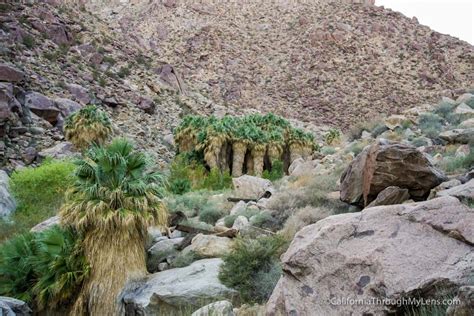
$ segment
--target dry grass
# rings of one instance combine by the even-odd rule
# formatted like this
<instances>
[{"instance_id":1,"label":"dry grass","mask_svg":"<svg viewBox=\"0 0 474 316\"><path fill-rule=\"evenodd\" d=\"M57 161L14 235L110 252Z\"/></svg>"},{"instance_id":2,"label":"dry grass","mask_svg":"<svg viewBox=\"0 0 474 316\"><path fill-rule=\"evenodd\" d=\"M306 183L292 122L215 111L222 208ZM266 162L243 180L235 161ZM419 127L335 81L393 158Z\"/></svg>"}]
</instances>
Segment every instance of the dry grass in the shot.
<instances>
[{"instance_id":1,"label":"dry grass","mask_svg":"<svg viewBox=\"0 0 474 316\"><path fill-rule=\"evenodd\" d=\"M333 210L326 208L322 207L318 208L314 208L309 206L307 206L300 209L298 209L289 217L285 223L283 229L279 233L287 240L292 240L297 232L304 227L317 222L318 221L334 214Z\"/></svg>"}]
</instances>

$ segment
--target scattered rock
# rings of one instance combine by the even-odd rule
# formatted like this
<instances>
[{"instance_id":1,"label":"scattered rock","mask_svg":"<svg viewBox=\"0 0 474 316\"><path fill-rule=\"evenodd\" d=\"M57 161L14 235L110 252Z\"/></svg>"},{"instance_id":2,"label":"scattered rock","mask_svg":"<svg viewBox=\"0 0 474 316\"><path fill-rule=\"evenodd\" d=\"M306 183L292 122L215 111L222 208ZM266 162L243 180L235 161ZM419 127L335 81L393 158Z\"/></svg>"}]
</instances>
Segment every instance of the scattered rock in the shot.
<instances>
[{"instance_id":1,"label":"scattered rock","mask_svg":"<svg viewBox=\"0 0 474 316\"><path fill-rule=\"evenodd\" d=\"M242 230L248 226L249 226L249 222L247 218L244 216L237 216L233 224L232 229L237 229L235 230L240 231Z\"/></svg>"},{"instance_id":2,"label":"scattered rock","mask_svg":"<svg viewBox=\"0 0 474 316\"><path fill-rule=\"evenodd\" d=\"M153 114L155 112L155 108L156 106L153 100L149 98L145 97L142 97L137 105L138 108L149 114Z\"/></svg>"},{"instance_id":3,"label":"scattered rock","mask_svg":"<svg viewBox=\"0 0 474 316\"><path fill-rule=\"evenodd\" d=\"M240 201L234 205L230 211L230 215L234 215L238 213L240 211L246 208L246 203L244 201Z\"/></svg>"},{"instance_id":4,"label":"scattered rock","mask_svg":"<svg viewBox=\"0 0 474 316\"><path fill-rule=\"evenodd\" d=\"M81 109L82 105L76 102L69 99L63 98L58 98L54 100L56 106L60 111L63 117L66 118L73 113Z\"/></svg>"},{"instance_id":5,"label":"scattered rock","mask_svg":"<svg viewBox=\"0 0 474 316\"><path fill-rule=\"evenodd\" d=\"M436 194L437 197L448 196L453 196L458 198L462 200L469 200L474 201L474 178L469 181L461 185L455 186L445 190L438 191Z\"/></svg>"},{"instance_id":6,"label":"scattered rock","mask_svg":"<svg viewBox=\"0 0 474 316\"><path fill-rule=\"evenodd\" d=\"M229 253L231 249L232 245L232 239L225 237L219 237L211 235L198 234L192 239L191 244L183 250L184 255L186 253L193 252L200 257L208 258L221 257Z\"/></svg>"},{"instance_id":7,"label":"scattered rock","mask_svg":"<svg viewBox=\"0 0 474 316\"><path fill-rule=\"evenodd\" d=\"M175 257L178 253L177 247L185 238L175 238L173 239L164 239L159 241L152 246L147 252L148 255L147 260L147 267L148 271L153 272L158 271L158 265L162 262L168 259Z\"/></svg>"},{"instance_id":8,"label":"scattered rock","mask_svg":"<svg viewBox=\"0 0 474 316\"><path fill-rule=\"evenodd\" d=\"M10 193L9 190L9 178L8 174L4 171L0 169L0 218L8 216L15 211L16 207L16 204L14 199Z\"/></svg>"},{"instance_id":9,"label":"scattered rock","mask_svg":"<svg viewBox=\"0 0 474 316\"><path fill-rule=\"evenodd\" d=\"M72 143L68 142L62 142L50 148L46 149L43 150L38 153L38 156L42 159L49 157L56 159L62 159L73 156L77 153L73 151L74 147Z\"/></svg>"},{"instance_id":10,"label":"scattered rock","mask_svg":"<svg viewBox=\"0 0 474 316\"><path fill-rule=\"evenodd\" d=\"M194 306L198 308L210 301L214 301L218 299L228 298L232 302L237 296L237 292L221 284L218 278L219 270L222 264L222 260L218 258L199 260L184 268L172 269L150 275L130 289L126 290L123 296L123 300L125 304L126 315L142 315L146 316L167 314L171 315L178 312L184 306Z\"/></svg>"},{"instance_id":11,"label":"scattered rock","mask_svg":"<svg viewBox=\"0 0 474 316\"><path fill-rule=\"evenodd\" d=\"M455 129L442 132L439 135L440 138L445 140L449 142L450 143L454 143L467 144L474 139L474 128L468 128L464 129Z\"/></svg>"},{"instance_id":12,"label":"scattered rock","mask_svg":"<svg viewBox=\"0 0 474 316\"><path fill-rule=\"evenodd\" d=\"M374 200L381 191L390 186L397 186L401 188L408 189L411 197L415 199L422 199L427 197L431 189L446 180L445 175L441 171L434 167L428 158L414 147L409 145L382 140L364 149L351 163L341 176L341 200L348 203L363 206L367 205Z\"/></svg>"},{"instance_id":13,"label":"scattered rock","mask_svg":"<svg viewBox=\"0 0 474 316\"><path fill-rule=\"evenodd\" d=\"M2 63L0 63L0 81L13 82L19 82L23 81L25 77L23 72L12 66Z\"/></svg>"},{"instance_id":14,"label":"scattered rock","mask_svg":"<svg viewBox=\"0 0 474 316\"><path fill-rule=\"evenodd\" d=\"M400 204L409 199L410 195L409 194L408 189L402 189L396 186L389 186L378 194L376 199L369 204L366 208L384 205L389 205Z\"/></svg>"},{"instance_id":15,"label":"scattered rock","mask_svg":"<svg viewBox=\"0 0 474 316\"><path fill-rule=\"evenodd\" d=\"M272 184L270 180L260 178L248 175L244 175L237 178L232 179L235 197L243 199L258 199L262 197L266 192L272 192L273 188Z\"/></svg>"},{"instance_id":16,"label":"scattered rock","mask_svg":"<svg viewBox=\"0 0 474 316\"><path fill-rule=\"evenodd\" d=\"M91 98L87 89L77 84L68 84L66 85L68 90L74 97L77 101L85 105L87 105L91 100Z\"/></svg>"},{"instance_id":17,"label":"scattered rock","mask_svg":"<svg viewBox=\"0 0 474 316\"><path fill-rule=\"evenodd\" d=\"M291 164L290 169L292 165L293 167L291 171L289 169L289 174L294 177L309 176L315 173L315 169L318 165L318 161L316 160L305 161L301 158L297 159ZM304 161L300 161L300 159L302 160Z\"/></svg>"},{"instance_id":18,"label":"scattered rock","mask_svg":"<svg viewBox=\"0 0 474 316\"><path fill-rule=\"evenodd\" d=\"M31 228L30 232L35 232L35 233L43 231L48 229L55 225L59 225L60 223L60 217L58 216L54 216L38 224L32 228Z\"/></svg>"},{"instance_id":19,"label":"scattered rock","mask_svg":"<svg viewBox=\"0 0 474 316\"><path fill-rule=\"evenodd\" d=\"M60 113L60 111L50 99L42 94L37 92L29 92L25 97L25 105L34 113L45 120L54 125L55 125L58 120L58 116Z\"/></svg>"},{"instance_id":20,"label":"scattered rock","mask_svg":"<svg viewBox=\"0 0 474 316\"><path fill-rule=\"evenodd\" d=\"M402 127L403 123L407 121L408 120L405 116L401 115L391 115L391 116L385 119L384 121L385 125L388 129L393 130L397 128L398 127Z\"/></svg>"},{"instance_id":21,"label":"scattered rock","mask_svg":"<svg viewBox=\"0 0 474 316\"><path fill-rule=\"evenodd\" d=\"M287 251L282 257L284 275L279 281L267 305L267 315L383 315L396 310L396 306L371 305L359 304L351 305L342 303L341 299L358 299L363 300L410 297L420 293L428 293L438 290L451 290L467 284L473 271L472 263L474 259L474 231L472 225L474 221L474 212L454 197L444 197L428 201L409 204L373 207L358 213L336 215L328 217L302 229L296 235Z\"/></svg>"},{"instance_id":22,"label":"scattered rock","mask_svg":"<svg viewBox=\"0 0 474 316\"><path fill-rule=\"evenodd\" d=\"M193 312L191 316L234 316L233 307L232 303L226 300L215 302L214 302L199 309L194 312Z\"/></svg>"},{"instance_id":23,"label":"scattered rock","mask_svg":"<svg viewBox=\"0 0 474 316\"><path fill-rule=\"evenodd\" d=\"M32 311L26 303L20 300L12 298L1 296L0 297L0 315L11 316L27 316L32 314Z\"/></svg>"},{"instance_id":24,"label":"scattered rock","mask_svg":"<svg viewBox=\"0 0 474 316\"><path fill-rule=\"evenodd\" d=\"M459 106L458 105L454 111L454 114L464 119L470 118L474 118L474 109L471 108L471 107L464 103L461 103Z\"/></svg>"},{"instance_id":25,"label":"scattered rock","mask_svg":"<svg viewBox=\"0 0 474 316\"><path fill-rule=\"evenodd\" d=\"M459 126L460 127L467 129L474 128L474 118L472 118L461 122Z\"/></svg>"}]
</instances>

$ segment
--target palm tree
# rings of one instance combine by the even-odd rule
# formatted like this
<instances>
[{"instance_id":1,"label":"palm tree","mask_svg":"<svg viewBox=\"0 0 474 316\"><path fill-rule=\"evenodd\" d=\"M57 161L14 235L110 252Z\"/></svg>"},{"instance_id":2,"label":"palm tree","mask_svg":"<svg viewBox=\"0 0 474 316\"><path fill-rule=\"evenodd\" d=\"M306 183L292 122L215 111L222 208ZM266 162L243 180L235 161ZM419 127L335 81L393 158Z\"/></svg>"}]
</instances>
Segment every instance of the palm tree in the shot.
<instances>
[{"instance_id":1,"label":"palm tree","mask_svg":"<svg viewBox=\"0 0 474 316\"><path fill-rule=\"evenodd\" d=\"M76 148L83 150L94 144L102 144L109 138L112 133L112 125L109 117L106 112L99 109L93 105L89 105L70 115L66 120L64 127L65 138L73 143Z\"/></svg>"},{"instance_id":2,"label":"palm tree","mask_svg":"<svg viewBox=\"0 0 474 316\"><path fill-rule=\"evenodd\" d=\"M76 175L78 179L66 196L66 201L60 212L62 224L72 228L83 235L82 247L87 261L90 265L90 276L83 286L73 309L74 315L115 315L123 313L117 299L121 290L127 282L143 277L146 273L144 241L147 227L154 225L165 226L167 222L167 212L161 199L163 195L163 180L159 174L151 172L149 161L143 153L135 151L129 140L117 139L105 147L95 146L88 151L82 160L77 161Z\"/></svg>"}]
</instances>

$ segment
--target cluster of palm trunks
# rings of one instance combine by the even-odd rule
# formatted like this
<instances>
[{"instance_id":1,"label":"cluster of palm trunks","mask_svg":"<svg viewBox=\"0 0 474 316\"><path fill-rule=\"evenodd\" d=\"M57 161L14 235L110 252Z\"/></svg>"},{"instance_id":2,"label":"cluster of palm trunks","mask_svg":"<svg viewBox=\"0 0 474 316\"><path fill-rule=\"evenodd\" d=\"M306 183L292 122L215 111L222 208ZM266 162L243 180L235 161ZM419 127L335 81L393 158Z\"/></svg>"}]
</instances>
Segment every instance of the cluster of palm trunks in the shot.
<instances>
[{"instance_id":1,"label":"cluster of palm trunks","mask_svg":"<svg viewBox=\"0 0 474 316\"><path fill-rule=\"evenodd\" d=\"M195 152L203 154L205 165L210 169L216 168L223 172L230 172L234 178L246 173L260 177L265 169L271 171L272 165L275 161L282 161L285 171L293 161L299 158L305 158L311 155L315 148L315 144L313 135L301 129L293 127L287 120L270 113L265 115L254 114L241 117L234 117L226 116L222 118L197 116L186 116L175 131L175 139L179 153L191 153Z\"/></svg>"}]
</instances>

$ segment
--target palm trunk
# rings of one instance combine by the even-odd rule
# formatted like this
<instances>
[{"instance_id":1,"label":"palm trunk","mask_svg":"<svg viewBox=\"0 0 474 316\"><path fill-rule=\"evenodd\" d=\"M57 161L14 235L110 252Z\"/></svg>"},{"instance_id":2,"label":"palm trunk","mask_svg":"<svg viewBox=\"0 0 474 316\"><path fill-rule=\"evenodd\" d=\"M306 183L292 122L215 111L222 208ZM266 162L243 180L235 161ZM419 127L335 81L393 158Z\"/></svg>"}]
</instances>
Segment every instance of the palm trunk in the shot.
<instances>
[{"instance_id":1,"label":"palm trunk","mask_svg":"<svg viewBox=\"0 0 474 316\"><path fill-rule=\"evenodd\" d=\"M137 232L131 233L124 229L118 231L112 234L107 230L103 230L97 228L87 234L83 242L84 253L91 267L90 276L83 286L78 298L75 303L72 310L71 315L109 316L124 315L123 307L119 300L119 296L126 283L142 278L147 274L146 267L144 241L144 235Z\"/></svg>"},{"instance_id":2,"label":"palm trunk","mask_svg":"<svg viewBox=\"0 0 474 316\"><path fill-rule=\"evenodd\" d=\"M259 177L261 177L263 172L264 161L265 147L262 145L256 145L252 151L253 169L253 175Z\"/></svg>"},{"instance_id":3,"label":"palm trunk","mask_svg":"<svg viewBox=\"0 0 474 316\"><path fill-rule=\"evenodd\" d=\"M233 154L232 175L234 177L238 177L242 175L242 171L244 162L245 155L247 147L245 143L241 142L235 142L232 144Z\"/></svg>"},{"instance_id":4,"label":"palm trunk","mask_svg":"<svg viewBox=\"0 0 474 316\"><path fill-rule=\"evenodd\" d=\"M276 144L270 144L268 148L268 157L271 163L272 163L277 160L282 160L281 155L282 157L282 151L283 153L282 147Z\"/></svg>"},{"instance_id":5,"label":"palm trunk","mask_svg":"<svg viewBox=\"0 0 474 316\"><path fill-rule=\"evenodd\" d=\"M303 156L303 146L299 143L293 143L289 145L290 155L290 164L293 163L296 159L304 157Z\"/></svg>"}]
</instances>

